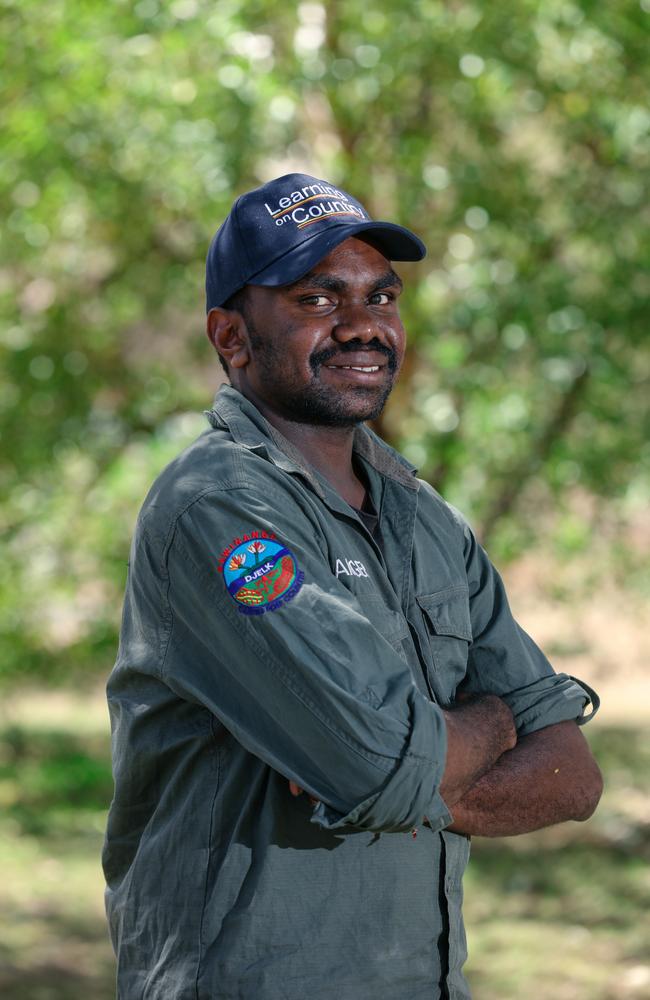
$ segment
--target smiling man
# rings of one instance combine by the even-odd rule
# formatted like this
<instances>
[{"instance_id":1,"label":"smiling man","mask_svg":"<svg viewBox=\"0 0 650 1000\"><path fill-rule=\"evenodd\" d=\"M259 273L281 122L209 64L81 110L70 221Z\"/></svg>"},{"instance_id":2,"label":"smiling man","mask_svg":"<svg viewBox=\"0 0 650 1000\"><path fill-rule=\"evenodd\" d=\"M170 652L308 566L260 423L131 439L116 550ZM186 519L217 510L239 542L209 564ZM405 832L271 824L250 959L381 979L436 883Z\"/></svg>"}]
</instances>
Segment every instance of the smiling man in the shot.
<instances>
[{"instance_id":1,"label":"smiling man","mask_svg":"<svg viewBox=\"0 0 650 1000\"><path fill-rule=\"evenodd\" d=\"M160 475L142 507L133 542L118 659L109 682L116 782L104 852L109 922L118 960L118 996L123 1000L405 1000L467 997L461 882L471 835L509 835L592 814L601 792L601 776L578 727L595 695L577 680L555 673L541 651L512 618L500 578L462 517L363 423L379 416L399 371L406 341L397 303L403 286L391 262L422 259L425 246L402 226L372 220L358 201L325 181L294 173L241 196L212 242L207 261L207 333L229 377L208 414L210 428Z\"/></svg>"}]
</instances>

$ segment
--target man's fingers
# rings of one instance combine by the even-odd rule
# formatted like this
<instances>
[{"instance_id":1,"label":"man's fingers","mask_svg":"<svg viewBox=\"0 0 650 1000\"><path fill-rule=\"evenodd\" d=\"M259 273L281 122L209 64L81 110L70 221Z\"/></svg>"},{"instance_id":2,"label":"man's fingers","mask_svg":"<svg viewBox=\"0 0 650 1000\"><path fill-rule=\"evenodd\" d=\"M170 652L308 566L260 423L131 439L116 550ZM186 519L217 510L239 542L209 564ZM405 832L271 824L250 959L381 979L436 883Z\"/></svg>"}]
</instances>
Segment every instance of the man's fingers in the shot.
<instances>
[{"instance_id":1,"label":"man's fingers","mask_svg":"<svg viewBox=\"0 0 650 1000\"><path fill-rule=\"evenodd\" d=\"M297 797L304 793L304 789L295 782L290 780L289 781L289 787L291 794L295 797ZM309 795L309 800L312 805L318 805L320 800Z\"/></svg>"}]
</instances>

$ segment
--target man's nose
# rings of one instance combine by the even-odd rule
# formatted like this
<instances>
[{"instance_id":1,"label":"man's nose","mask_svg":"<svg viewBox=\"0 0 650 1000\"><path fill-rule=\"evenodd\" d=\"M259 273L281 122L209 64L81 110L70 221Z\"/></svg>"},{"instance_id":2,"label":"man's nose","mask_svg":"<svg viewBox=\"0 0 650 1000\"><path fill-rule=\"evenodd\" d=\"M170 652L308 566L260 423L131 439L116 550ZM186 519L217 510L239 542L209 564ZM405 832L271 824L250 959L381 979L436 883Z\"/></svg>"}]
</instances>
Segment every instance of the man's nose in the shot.
<instances>
[{"instance_id":1,"label":"man's nose","mask_svg":"<svg viewBox=\"0 0 650 1000\"><path fill-rule=\"evenodd\" d=\"M339 311L333 333L334 337L341 342L358 339L365 343L381 335L381 328L370 310L363 304L350 305Z\"/></svg>"}]
</instances>

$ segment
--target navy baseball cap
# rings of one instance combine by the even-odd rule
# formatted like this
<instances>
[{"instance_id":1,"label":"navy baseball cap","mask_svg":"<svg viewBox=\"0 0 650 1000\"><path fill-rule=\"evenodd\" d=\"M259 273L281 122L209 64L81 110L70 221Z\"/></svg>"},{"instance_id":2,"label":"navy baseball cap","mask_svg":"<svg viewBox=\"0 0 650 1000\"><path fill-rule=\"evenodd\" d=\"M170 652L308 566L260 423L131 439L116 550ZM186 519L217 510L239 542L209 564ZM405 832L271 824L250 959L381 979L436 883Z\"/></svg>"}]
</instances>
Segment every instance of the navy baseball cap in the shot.
<instances>
[{"instance_id":1,"label":"navy baseball cap","mask_svg":"<svg viewBox=\"0 0 650 1000\"><path fill-rule=\"evenodd\" d=\"M376 247L390 260L418 261L426 255L426 248L422 241L406 228L389 222L373 221L359 202L336 186L310 175L293 173L282 176L240 196L235 202L228 216L212 240L206 260L206 310L223 305L230 297L247 284L279 286L298 280L340 243L349 237L367 233Z\"/></svg>"}]
</instances>

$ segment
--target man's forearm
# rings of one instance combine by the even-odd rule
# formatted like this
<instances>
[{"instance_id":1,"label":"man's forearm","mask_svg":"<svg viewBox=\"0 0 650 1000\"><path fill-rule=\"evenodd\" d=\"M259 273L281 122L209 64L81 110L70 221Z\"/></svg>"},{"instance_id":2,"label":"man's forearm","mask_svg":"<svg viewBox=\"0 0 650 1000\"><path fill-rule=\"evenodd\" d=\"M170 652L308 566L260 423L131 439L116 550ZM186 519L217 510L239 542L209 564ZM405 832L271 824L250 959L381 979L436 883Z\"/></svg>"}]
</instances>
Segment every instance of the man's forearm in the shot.
<instances>
[{"instance_id":1,"label":"man's forearm","mask_svg":"<svg viewBox=\"0 0 650 1000\"><path fill-rule=\"evenodd\" d=\"M602 792L602 780L600 772L578 727L574 722L562 722L521 738L513 749L507 751L462 797L451 809L454 820L451 830L471 835L486 836L506 836L520 834L568 820L585 820L593 813Z\"/></svg>"},{"instance_id":2,"label":"man's forearm","mask_svg":"<svg viewBox=\"0 0 650 1000\"><path fill-rule=\"evenodd\" d=\"M443 711L447 733L447 752L444 772L440 787L440 793L448 806L453 806L485 773L489 771L504 752L515 746L517 737L512 712L504 701L495 695L486 694L465 699L460 703Z\"/></svg>"}]
</instances>

